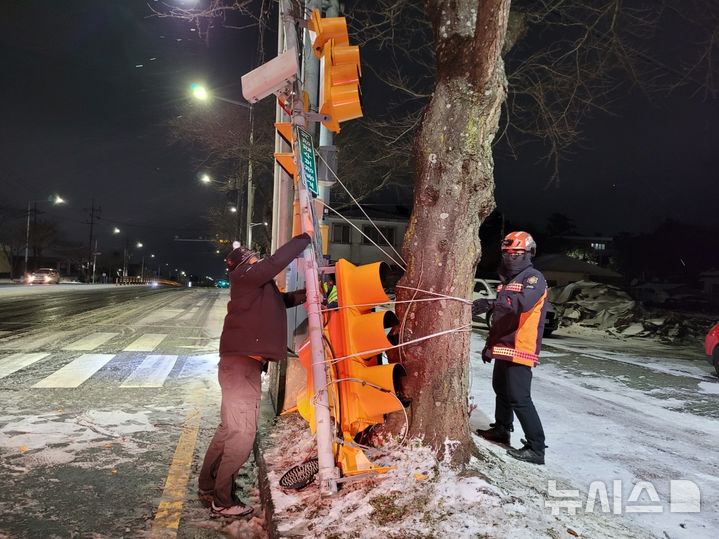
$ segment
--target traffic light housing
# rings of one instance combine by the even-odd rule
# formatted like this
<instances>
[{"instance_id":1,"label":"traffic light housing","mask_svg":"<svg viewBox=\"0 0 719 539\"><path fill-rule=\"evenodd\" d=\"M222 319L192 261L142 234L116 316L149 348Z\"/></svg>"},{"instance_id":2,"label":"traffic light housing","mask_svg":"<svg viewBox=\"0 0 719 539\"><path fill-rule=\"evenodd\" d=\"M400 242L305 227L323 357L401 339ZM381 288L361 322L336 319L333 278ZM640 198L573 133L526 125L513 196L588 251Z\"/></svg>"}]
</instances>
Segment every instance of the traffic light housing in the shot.
<instances>
[{"instance_id":1,"label":"traffic light housing","mask_svg":"<svg viewBox=\"0 0 719 539\"><path fill-rule=\"evenodd\" d=\"M334 132L340 132L340 123L362 117L361 95L359 84L361 73L359 47L350 45L345 17L321 18L319 10L313 10L309 23L310 29L317 35L313 41L313 50L317 56L321 58L320 113L330 116L329 120L322 122L325 127Z\"/></svg>"},{"instance_id":2,"label":"traffic light housing","mask_svg":"<svg viewBox=\"0 0 719 539\"><path fill-rule=\"evenodd\" d=\"M387 332L398 325L397 317L391 310L375 310L375 306L388 303L389 299L384 291L383 281L390 268L383 262L357 266L343 259L336 262L335 271L339 310L330 313L328 328L333 357L338 360L335 366L337 401L341 417L336 419L345 437L351 439L371 425L383 423L385 414L403 409L403 404L394 392L398 379L405 374L402 365L382 363L382 353L397 343Z\"/></svg>"},{"instance_id":3,"label":"traffic light housing","mask_svg":"<svg viewBox=\"0 0 719 539\"><path fill-rule=\"evenodd\" d=\"M309 28L315 35L312 45L315 56L321 59L324 46L329 40L333 40L339 45L344 44L349 45L349 36L345 17L336 17L322 18L319 10L316 9L312 11L308 24Z\"/></svg>"},{"instance_id":4,"label":"traffic light housing","mask_svg":"<svg viewBox=\"0 0 719 539\"><path fill-rule=\"evenodd\" d=\"M287 174L296 180L297 176L297 167L294 158L294 132L292 124L289 122L277 122L274 124L278 133L286 144L290 146L289 152L275 152L274 157L277 162Z\"/></svg>"}]
</instances>

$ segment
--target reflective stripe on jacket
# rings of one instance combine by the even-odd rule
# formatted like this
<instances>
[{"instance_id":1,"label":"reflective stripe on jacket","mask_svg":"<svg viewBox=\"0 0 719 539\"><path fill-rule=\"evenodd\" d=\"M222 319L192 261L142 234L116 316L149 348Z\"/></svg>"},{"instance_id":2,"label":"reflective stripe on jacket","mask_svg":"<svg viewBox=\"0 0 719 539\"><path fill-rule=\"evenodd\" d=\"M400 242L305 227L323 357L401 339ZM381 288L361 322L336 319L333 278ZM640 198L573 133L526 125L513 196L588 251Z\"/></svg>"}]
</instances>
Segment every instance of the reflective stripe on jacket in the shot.
<instances>
[{"instance_id":1,"label":"reflective stripe on jacket","mask_svg":"<svg viewBox=\"0 0 719 539\"><path fill-rule=\"evenodd\" d=\"M487 346L493 358L513 362L532 367L538 362L546 313L547 288L545 279L539 271L530 266L499 286L492 316L492 324L487 340Z\"/></svg>"}]
</instances>

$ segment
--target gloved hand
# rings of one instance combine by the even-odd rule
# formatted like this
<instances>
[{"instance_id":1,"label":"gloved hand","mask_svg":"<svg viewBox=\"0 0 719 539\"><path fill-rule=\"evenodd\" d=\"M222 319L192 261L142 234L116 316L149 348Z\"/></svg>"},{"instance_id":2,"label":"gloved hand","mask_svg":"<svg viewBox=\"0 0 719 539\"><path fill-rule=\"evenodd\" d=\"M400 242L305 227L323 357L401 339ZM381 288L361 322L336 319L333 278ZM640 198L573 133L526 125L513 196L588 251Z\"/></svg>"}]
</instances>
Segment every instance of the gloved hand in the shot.
<instances>
[{"instance_id":1,"label":"gloved hand","mask_svg":"<svg viewBox=\"0 0 719 539\"><path fill-rule=\"evenodd\" d=\"M304 289L299 289L295 291L294 292L296 300L296 304L298 305L306 303L306 290Z\"/></svg>"},{"instance_id":2,"label":"gloved hand","mask_svg":"<svg viewBox=\"0 0 719 539\"><path fill-rule=\"evenodd\" d=\"M472 316L476 316L480 314L486 313L492 306L490 300L484 299L477 299L472 302Z\"/></svg>"},{"instance_id":3,"label":"gloved hand","mask_svg":"<svg viewBox=\"0 0 719 539\"><path fill-rule=\"evenodd\" d=\"M485 363L489 363L491 362L493 358L491 356L489 349L485 347L482 351L482 361Z\"/></svg>"}]
</instances>

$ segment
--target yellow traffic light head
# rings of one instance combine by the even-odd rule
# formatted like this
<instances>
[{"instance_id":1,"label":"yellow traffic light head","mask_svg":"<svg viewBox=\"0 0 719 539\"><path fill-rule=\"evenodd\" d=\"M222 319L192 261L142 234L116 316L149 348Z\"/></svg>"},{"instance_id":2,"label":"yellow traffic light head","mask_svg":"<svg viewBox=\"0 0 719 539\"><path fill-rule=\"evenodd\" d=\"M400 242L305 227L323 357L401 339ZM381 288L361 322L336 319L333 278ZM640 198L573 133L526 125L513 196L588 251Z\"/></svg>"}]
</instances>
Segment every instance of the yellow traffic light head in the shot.
<instances>
[{"instance_id":1,"label":"yellow traffic light head","mask_svg":"<svg viewBox=\"0 0 719 539\"><path fill-rule=\"evenodd\" d=\"M278 133L284 141L284 142L290 146L290 150L287 152L275 152L274 155L276 161L286 173L294 178L297 176L297 168L295 162L293 149L294 145L294 133L292 124L289 122L277 122L274 124Z\"/></svg>"},{"instance_id":2,"label":"yellow traffic light head","mask_svg":"<svg viewBox=\"0 0 719 539\"><path fill-rule=\"evenodd\" d=\"M338 17L322 18L319 10L313 10L308 23L309 29L316 34L312 44L314 53L318 58L321 57L324 45L330 40L334 40L338 44L349 44L349 38L347 26L346 17Z\"/></svg>"},{"instance_id":3,"label":"yellow traffic light head","mask_svg":"<svg viewBox=\"0 0 719 539\"><path fill-rule=\"evenodd\" d=\"M322 123L326 128L334 132L340 132L340 123L363 116L359 82L361 73L359 47L347 45L339 45L334 41L329 41L324 45L323 54L322 83L320 87L320 112L330 116L330 120Z\"/></svg>"}]
</instances>

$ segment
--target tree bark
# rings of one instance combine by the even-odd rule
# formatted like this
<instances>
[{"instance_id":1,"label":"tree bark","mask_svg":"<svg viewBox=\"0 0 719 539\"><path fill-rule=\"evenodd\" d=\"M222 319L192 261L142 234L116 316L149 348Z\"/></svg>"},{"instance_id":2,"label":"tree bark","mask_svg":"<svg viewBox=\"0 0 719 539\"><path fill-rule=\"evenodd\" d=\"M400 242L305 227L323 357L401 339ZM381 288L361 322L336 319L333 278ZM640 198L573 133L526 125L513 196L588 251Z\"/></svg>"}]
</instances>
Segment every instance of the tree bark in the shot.
<instances>
[{"instance_id":1,"label":"tree bark","mask_svg":"<svg viewBox=\"0 0 719 539\"><path fill-rule=\"evenodd\" d=\"M506 31L511 0L427 0L427 9L434 29L437 70L436 86L423 118L415 149L417 166L414 195L414 208L404 240L404 257L409 267L398 285L469 299L475 270L480 257L479 226L495 207L494 194L492 143L498 129L502 105L506 96L506 79L501 53ZM444 299L437 301L398 305L402 341L406 342L449 329L465 326L465 330L403 347L400 359L407 372L400 390L411 399L409 435L420 437L443 457L449 441L453 463L466 462L474 449L469 432L468 382L469 378L470 306L455 300ZM405 288L397 288L397 300L431 296Z\"/></svg>"}]
</instances>

